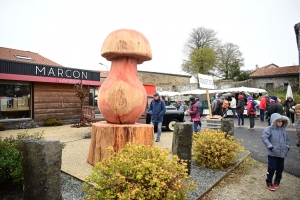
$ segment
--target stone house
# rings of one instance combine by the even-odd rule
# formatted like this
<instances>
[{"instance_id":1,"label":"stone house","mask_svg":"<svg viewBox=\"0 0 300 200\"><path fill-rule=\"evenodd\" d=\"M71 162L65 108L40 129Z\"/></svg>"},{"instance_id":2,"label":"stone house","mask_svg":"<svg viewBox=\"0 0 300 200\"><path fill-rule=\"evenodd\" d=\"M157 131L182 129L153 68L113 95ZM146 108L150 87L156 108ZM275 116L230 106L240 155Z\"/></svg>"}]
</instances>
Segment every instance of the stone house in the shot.
<instances>
[{"instance_id":1,"label":"stone house","mask_svg":"<svg viewBox=\"0 0 300 200\"><path fill-rule=\"evenodd\" d=\"M299 66L297 65L280 67L272 63L272 64L267 65L259 68L257 66L257 70L250 75L250 78L253 79L253 86L258 88L277 89L283 89L287 87L289 85L291 85L291 87L298 87L299 81Z\"/></svg>"}]
</instances>

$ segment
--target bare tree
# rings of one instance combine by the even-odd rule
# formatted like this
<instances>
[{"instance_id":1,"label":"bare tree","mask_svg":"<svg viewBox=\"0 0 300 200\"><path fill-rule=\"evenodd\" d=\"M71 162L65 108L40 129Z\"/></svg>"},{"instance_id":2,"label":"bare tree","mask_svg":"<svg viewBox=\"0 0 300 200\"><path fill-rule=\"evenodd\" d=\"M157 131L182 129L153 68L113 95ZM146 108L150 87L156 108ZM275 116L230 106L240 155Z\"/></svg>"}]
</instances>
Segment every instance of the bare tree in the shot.
<instances>
[{"instance_id":1,"label":"bare tree","mask_svg":"<svg viewBox=\"0 0 300 200\"><path fill-rule=\"evenodd\" d=\"M187 59L183 61L181 67L183 71L189 73L198 80L198 73L205 74L210 74L214 67L216 62L216 51L220 43L219 39L216 36L218 33L211 29L207 29L203 27L198 27L200 28L193 29L189 36L188 40L184 46L184 52L187 56Z\"/></svg>"},{"instance_id":2,"label":"bare tree","mask_svg":"<svg viewBox=\"0 0 300 200\"><path fill-rule=\"evenodd\" d=\"M89 123L85 120L84 115L84 111L83 109L85 96L86 98L89 94L89 93L88 89L84 88L82 84L82 78L81 81L75 84L74 87L74 88L76 92L76 96L80 99L81 107L80 119L79 123L73 125L76 127L83 127L89 125Z\"/></svg>"},{"instance_id":3,"label":"bare tree","mask_svg":"<svg viewBox=\"0 0 300 200\"><path fill-rule=\"evenodd\" d=\"M238 74L240 70L240 67L244 66L244 58L242 57L242 53L239 49L239 46L236 45L232 43L227 43L223 45L217 50L217 68L218 74L222 77L226 79L232 78Z\"/></svg>"},{"instance_id":4,"label":"bare tree","mask_svg":"<svg viewBox=\"0 0 300 200\"><path fill-rule=\"evenodd\" d=\"M185 45L184 46L184 53L188 56L196 49L200 49L205 47L209 47L214 50L216 50L220 44L220 40L216 37L217 33L212 29L207 29L203 27L198 27L200 28L193 29L189 36L189 37Z\"/></svg>"}]
</instances>

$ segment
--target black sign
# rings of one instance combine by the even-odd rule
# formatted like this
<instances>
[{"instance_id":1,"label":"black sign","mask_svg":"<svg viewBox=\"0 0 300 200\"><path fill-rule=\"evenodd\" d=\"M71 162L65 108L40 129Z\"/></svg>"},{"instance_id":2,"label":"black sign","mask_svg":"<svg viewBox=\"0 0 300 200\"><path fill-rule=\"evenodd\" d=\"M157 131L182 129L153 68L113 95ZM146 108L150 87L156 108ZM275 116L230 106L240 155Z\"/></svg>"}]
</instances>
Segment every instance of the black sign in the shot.
<instances>
[{"instance_id":1,"label":"black sign","mask_svg":"<svg viewBox=\"0 0 300 200\"><path fill-rule=\"evenodd\" d=\"M100 72L85 70L80 69L70 68L51 66L41 65L22 63L17 62L7 61L0 60L0 73L12 74L27 75L33 76L48 77L60 78L69 79L78 79L96 81L100 81Z\"/></svg>"}]
</instances>

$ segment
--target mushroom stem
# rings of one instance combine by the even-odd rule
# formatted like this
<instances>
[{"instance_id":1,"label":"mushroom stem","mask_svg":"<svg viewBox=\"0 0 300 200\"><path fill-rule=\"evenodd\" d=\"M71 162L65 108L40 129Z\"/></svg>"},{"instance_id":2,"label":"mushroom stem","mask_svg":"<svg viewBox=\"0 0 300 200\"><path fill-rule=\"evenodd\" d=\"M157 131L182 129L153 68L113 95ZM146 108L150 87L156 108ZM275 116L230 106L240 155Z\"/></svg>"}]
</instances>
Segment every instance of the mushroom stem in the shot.
<instances>
[{"instance_id":1,"label":"mushroom stem","mask_svg":"<svg viewBox=\"0 0 300 200\"><path fill-rule=\"evenodd\" d=\"M143 85L138 76L137 71L137 59L133 57L121 56L122 57L117 57L112 60L111 70L110 71L107 78L104 82L100 88L98 98L98 104L100 111L105 119L110 123L121 124L131 124L135 123L144 111L146 106L146 91Z\"/></svg>"},{"instance_id":2,"label":"mushroom stem","mask_svg":"<svg viewBox=\"0 0 300 200\"><path fill-rule=\"evenodd\" d=\"M135 78L138 77L137 70L137 59L136 59L132 57L118 57L112 60L111 69L108 75L107 80L109 80L113 82L115 82L121 79L129 83L134 84L136 83L132 83L133 80L137 82L137 84L142 82L138 79ZM131 77L134 75L135 75L135 77Z\"/></svg>"}]
</instances>

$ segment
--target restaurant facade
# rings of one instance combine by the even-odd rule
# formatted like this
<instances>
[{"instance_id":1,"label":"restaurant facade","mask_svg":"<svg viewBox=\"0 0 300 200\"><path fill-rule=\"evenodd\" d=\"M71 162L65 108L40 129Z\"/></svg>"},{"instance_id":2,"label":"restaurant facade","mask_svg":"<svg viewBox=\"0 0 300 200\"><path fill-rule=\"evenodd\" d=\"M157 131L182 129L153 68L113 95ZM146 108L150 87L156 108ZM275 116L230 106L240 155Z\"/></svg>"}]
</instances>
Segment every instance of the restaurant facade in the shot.
<instances>
[{"instance_id":1,"label":"restaurant facade","mask_svg":"<svg viewBox=\"0 0 300 200\"><path fill-rule=\"evenodd\" d=\"M80 105L81 101L76 95L75 84L82 84L84 91L88 91L89 95L84 100L84 105L96 106L95 98L102 83L100 80L100 71L95 71L71 68L67 68L56 63L36 53L0 47L0 122L7 128L15 128L23 121L28 121L32 120L41 125L45 119L53 117L61 119L65 124L79 122L81 111Z\"/></svg>"}]
</instances>

